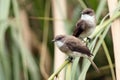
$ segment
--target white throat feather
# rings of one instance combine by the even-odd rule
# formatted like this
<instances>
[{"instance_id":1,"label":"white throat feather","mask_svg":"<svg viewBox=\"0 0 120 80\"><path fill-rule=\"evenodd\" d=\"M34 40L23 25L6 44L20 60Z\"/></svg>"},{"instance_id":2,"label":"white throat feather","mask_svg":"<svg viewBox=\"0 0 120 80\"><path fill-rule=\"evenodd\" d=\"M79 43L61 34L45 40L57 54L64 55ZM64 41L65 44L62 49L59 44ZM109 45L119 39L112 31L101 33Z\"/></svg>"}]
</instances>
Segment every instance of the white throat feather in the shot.
<instances>
[{"instance_id":1,"label":"white throat feather","mask_svg":"<svg viewBox=\"0 0 120 80\"><path fill-rule=\"evenodd\" d=\"M63 46L64 44L64 43L60 41L56 41L56 44L59 48Z\"/></svg>"},{"instance_id":2,"label":"white throat feather","mask_svg":"<svg viewBox=\"0 0 120 80\"><path fill-rule=\"evenodd\" d=\"M81 20L84 20L90 23L90 24L94 24L95 22L95 16L91 16L86 14L82 14L84 15L81 15Z\"/></svg>"}]
</instances>

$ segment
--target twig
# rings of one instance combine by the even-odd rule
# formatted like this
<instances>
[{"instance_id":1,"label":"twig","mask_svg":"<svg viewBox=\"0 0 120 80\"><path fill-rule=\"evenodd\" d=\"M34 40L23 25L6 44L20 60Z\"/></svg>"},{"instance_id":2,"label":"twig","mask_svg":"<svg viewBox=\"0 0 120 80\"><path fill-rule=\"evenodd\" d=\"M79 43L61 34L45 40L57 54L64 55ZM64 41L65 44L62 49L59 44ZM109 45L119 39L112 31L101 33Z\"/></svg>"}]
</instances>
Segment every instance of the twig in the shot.
<instances>
[{"instance_id":1,"label":"twig","mask_svg":"<svg viewBox=\"0 0 120 80\"><path fill-rule=\"evenodd\" d=\"M58 71L56 71L50 76L48 80L53 80L55 76L57 76L62 69L68 64L71 62L68 60L64 61L64 63L56 70Z\"/></svg>"}]
</instances>

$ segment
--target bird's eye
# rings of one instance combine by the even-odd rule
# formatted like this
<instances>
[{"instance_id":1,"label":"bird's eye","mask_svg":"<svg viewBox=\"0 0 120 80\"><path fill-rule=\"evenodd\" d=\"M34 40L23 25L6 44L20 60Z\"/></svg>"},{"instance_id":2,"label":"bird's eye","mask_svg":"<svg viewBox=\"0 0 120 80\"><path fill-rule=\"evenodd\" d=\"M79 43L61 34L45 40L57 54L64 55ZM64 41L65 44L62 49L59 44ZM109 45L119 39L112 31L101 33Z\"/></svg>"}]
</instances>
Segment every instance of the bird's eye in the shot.
<instances>
[{"instance_id":1,"label":"bird's eye","mask_svg":"<svg viewBox=\"0 0 120 80\"><path fill-rule=\"evenodd\" d=\"M90 14L90 12L86 12L86 14Z\"/></svg>"},{"instance_id":2,"label":"bird's eye","mask_svg":"<svg viewBox=\"0 0 120 80\"><path fill-rule=\"evenodd\" d=\"M61 40L61 37L58 37L55 39L56 41Z\"/></svg>"},{"instance_id":3,"label":"bird's eye","mask_svg":"<svg viewBox=\"0 0 120 80\"><path fill-rule=\"evenodd\" d=\"M61 37L60 37L56 40L61 40L63 38Z\"/></svg>"},{"instance_id":4,"label":"bird's eye","mask_svg":"<svg viewBox=\"0 0 120 80\"><path fill-rule=\"evenodd\" d=\"M55 38L56 41L60 40L64 38L64 36L58 36Z\"/></svg>"}]
</instances>

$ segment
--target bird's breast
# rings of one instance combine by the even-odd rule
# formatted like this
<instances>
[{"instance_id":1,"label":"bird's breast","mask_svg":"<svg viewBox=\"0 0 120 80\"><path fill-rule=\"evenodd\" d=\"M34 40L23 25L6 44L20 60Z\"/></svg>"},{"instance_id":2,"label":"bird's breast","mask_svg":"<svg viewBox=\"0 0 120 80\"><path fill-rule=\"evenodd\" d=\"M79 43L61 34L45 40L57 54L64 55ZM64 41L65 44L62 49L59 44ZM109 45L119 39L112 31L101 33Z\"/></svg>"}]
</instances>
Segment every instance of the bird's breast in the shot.
<instances>
[{"instance_id":1,"label":"bird's breast","mask_svg":"<svg viewBox=\"0 0 120 80\"><path fill-rule=\"evenodd\" d=\"M73 52L68 54L69 56L76 57L88 57L86 54L78 52L73 51Z\"/></svg>"},{"instance_id":2,"label":"bird's breast","mask_svg":"<svg viewBox=\"0 0 120 80\"><path fill-rule=\"evenodd\" d=\"M56 44L61 51L67 54L68 53L70 52L69 48L65 45L65 43L60 41L56 41Z\"/></svg>"},{"instance_id":3,"label":"bird's breast","mask_svg":"<svg viewBox=\"0 0 120 80\"><path fill-rule=\"evenodd\" d=\"M95 28L96 27L92 27L92 29L90 26L89 28L85 28L87 29L81 33L80 36L80 37L84 38L89 36L94 32Z\"/></svg>"}]
</instances>

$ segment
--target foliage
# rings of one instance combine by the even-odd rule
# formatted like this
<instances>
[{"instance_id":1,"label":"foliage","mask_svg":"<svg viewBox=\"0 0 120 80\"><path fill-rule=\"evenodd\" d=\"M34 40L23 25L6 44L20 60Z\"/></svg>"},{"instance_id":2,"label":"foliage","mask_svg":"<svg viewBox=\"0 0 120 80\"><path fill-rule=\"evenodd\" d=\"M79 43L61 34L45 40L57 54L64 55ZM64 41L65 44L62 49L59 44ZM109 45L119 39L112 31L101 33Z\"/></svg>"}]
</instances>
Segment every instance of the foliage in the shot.
<instances>
[{"instance_id":1,"label":"foliage","mask_svg":"<svg viewBox=\"0 0 120 80\"><path fill-rule=\"evenodd\" d=\"M49 80L53 79L54 77L59 78L59 74L64 67L65 67L66 71L66 74L64 79L68 80L86 80L84 79L91 80L106 80L110 79L115 80L114 61L114 55L113 50L112 39L110 31L110 26L112 22L120 16L119 7L120 9L119 2L117 8L114 12L114 16L109 17L108 9L106 0L89 0L91 1L85 0L80 0L76 1L72 0L68 0L66 1L67 13L67 18L65 19L61 19L53 18L54 13L53 6L53 1L55 0L34 0L0 0L0 80L45 80L49 78ZM50 42L55 34L55 33L53 25L55 21L63 21L65 24L65 30L67 34L71 35L76 23L80 16L80 11L86 7L93 8L96 12L96 16L98 25L97 26L95 31L90 37L93 39L88 45L89 48L94 55L93 60L95 57L95 62L99 67L99 68L102 73L97 74L95 71L93 71L89 61L85 59L83 59L82 66L79 60L79 58L76 58L71 64L69 61L65 61L57 70L58 71L54 71L54 59L55 61L54 52L54 44ZM61 10L61 7L58 8ZM60 27L59 25L59 29L61 29ZM61 13L62 15L62 10ZM109 72L110 69L110 74Z\"/></svg>"}]
</instances>

